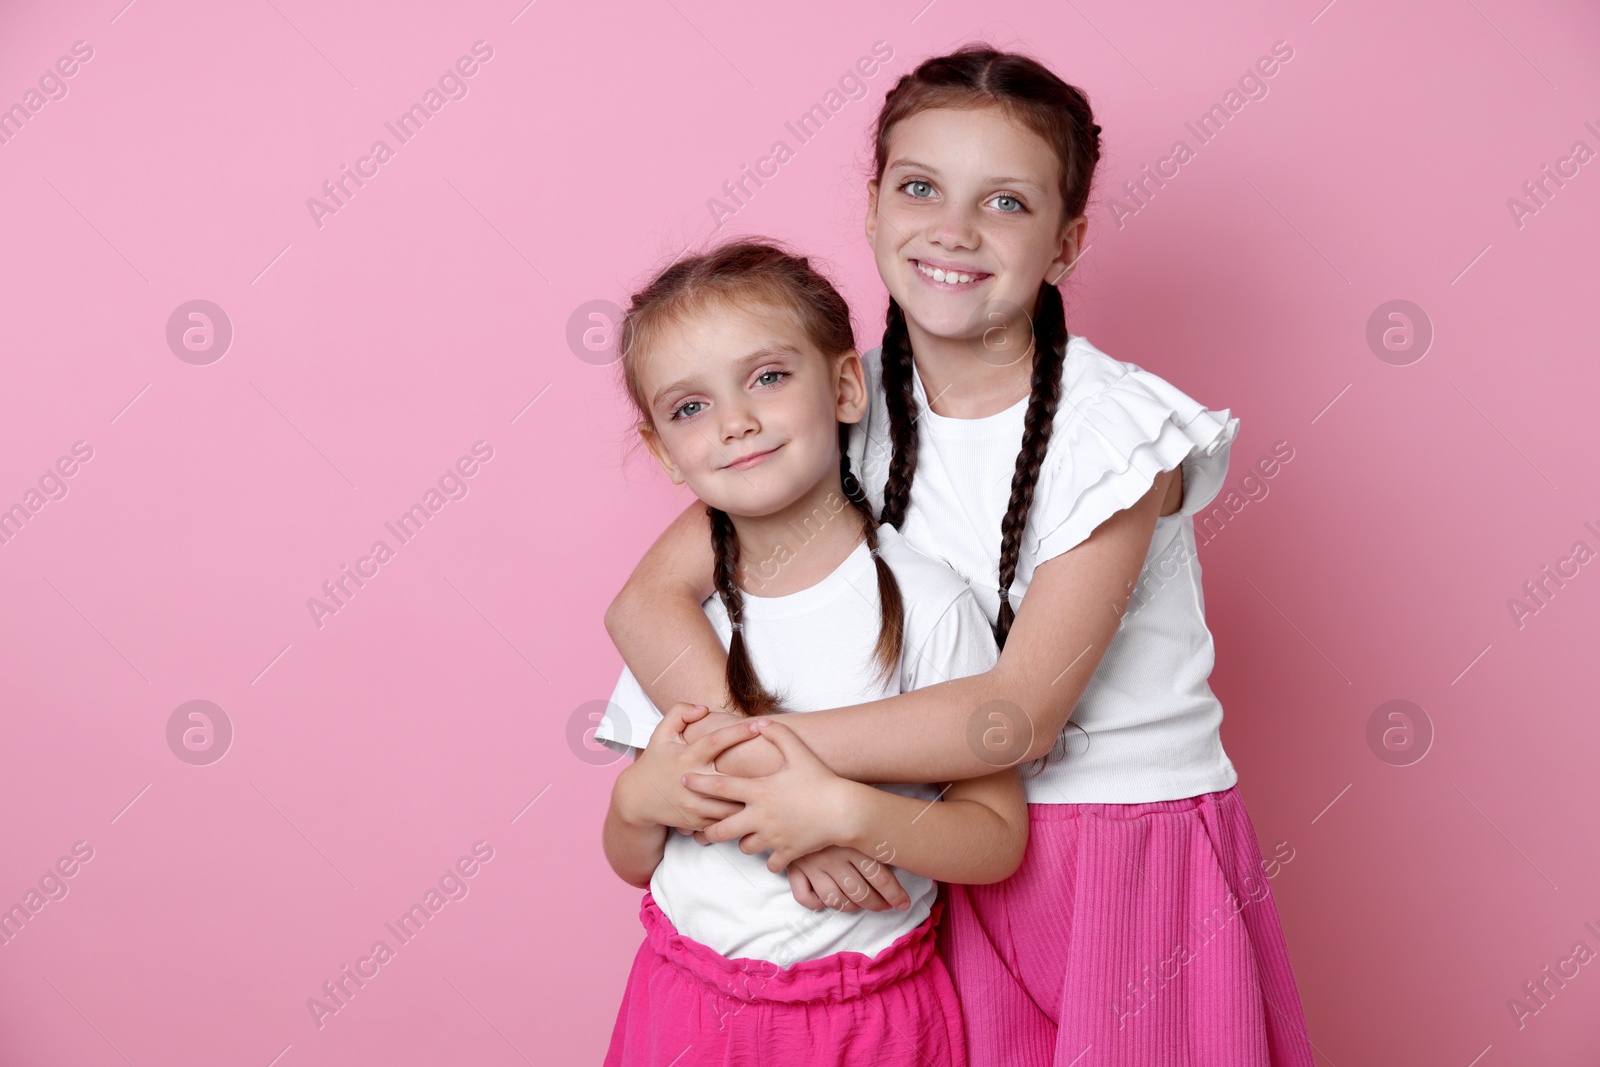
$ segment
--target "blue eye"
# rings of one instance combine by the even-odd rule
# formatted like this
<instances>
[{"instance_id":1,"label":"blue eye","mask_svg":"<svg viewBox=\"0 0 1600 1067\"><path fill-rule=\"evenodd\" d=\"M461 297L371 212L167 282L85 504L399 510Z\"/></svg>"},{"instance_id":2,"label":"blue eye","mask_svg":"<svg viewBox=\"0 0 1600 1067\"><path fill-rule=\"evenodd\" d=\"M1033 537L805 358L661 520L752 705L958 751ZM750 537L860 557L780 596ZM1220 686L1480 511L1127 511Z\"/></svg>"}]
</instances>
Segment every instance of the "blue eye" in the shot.
<instances>
[{"instance_id":1,"label":"blue eye","mask_svg":"<svg viewBox=\"0 0 1600 1067\"><path fill-rule=\"evenodd\" d=\"M1027 210L1018 198L1009 194L998 194L993 201L1008 201L1016 207L1012 208L1002 208L1002 213L1019 213Z\"/></svg>"},{"instance_id":2,"label":"blue eye","mask_svg":"<svg viewBox=\"0 0 1600 1067\"><path fill-rule=\"evenodd\" d=\"M916 193L911 193L913 198L924 199L932 195L932 188L931 184L925 180L917 179L912 179L902 184L900 188L903 191L908 191L910 187L915 186L924 187L927 191L927 196Z\"/></svg>"},{"instance_id":3,"label":"blue eye","mask_svg":"<svg viewBox=\"0 0 1600 1067\"><path fill-rule=\"evenodd\" d=\"M684 413L685 409L704 404L699 401L690 401L681 405L672 412L671 417L674 420L692 417L693 413L686 415Z\"/></svg>"},{"instance_id":4,"label":"blue eye","mask_svg":"<svg viewBox=\"0 0 1600 1067\"><path fill-rule=\"evenodd\" d=\"M780 380L789 376L790 372L775 370L767 370L757 377L757 381L760 382L765 379L774 377ZM775 381L770 384L776 384Z\"/></svg>"}]
</instances>

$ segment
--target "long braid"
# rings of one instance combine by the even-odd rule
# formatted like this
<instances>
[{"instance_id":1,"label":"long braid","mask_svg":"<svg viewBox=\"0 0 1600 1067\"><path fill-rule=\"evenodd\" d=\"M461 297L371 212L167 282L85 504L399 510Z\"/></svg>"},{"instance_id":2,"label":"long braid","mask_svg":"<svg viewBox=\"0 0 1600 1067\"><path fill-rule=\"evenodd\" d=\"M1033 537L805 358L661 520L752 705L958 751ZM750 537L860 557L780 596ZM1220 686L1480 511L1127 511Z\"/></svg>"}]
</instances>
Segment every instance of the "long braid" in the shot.
<instances>
[{"instance_id":1,"label":"long braid","mask_svg":"<svg viewBox=\"0 0 1600 1067\"><path fill-rule=\"evenodd\" d=\"M732 521L725 512L707 505L715 557L714 580L717 592L726 610L732 630L727 659L726 682L731 702L746 716L774 714L783 711L781 699L765 690L755 671L742 635L743 617L743 597L737 578L740 551L738 537Z\"/></svg>"},{"instance_id":2,"label":"long braid","mask_svg":"<svg viewBox=\"0 0 1600 1067\"><path fill-rule=\"evenodd\" d=\"M1008 507L1001 524L1001 548L998 578L1000 603L996 632L996 643L1003 649L1015 615L1008 595L1016 573L1022 539L1040 471L1047 452L1059 401L1066 334L1063 303L1059 289L1047 283L1041 283L1039 310L1034 322L1034 347L1031 391L1025 415L1023 436L1014 471Z\"/></svg>"},{"instance_id":3,"label":"long braid","mask_svg":"<svg viewBox=\"0 0 1600 1067\"><path fill-rule=\"evenodd\" d=\"M918 456L917 407L914 387L912 350L904 313L892 296L889 301L881 350L882 383L886 395L892 456L884 491L884 500L880 520L903 530Z\"/></svg>"},{"instance_id":4,"label":"long braid","mask_svg":"<svg viewBox=\"0 0 1600 1067\"><path fill-rule=\"evenodd\" d=\"M902 594L892 570L879 552L878 519L874 517L864 489L852 471L848 452L849 424L839 425L841 482L847 498L860 515L866 542L875 564L881 610L879 635L874 650L874 657L878 663L880 677L885 681L892 681L899 667L903 649L903 628L904 606Z\"/></svg>"}]
</instances>

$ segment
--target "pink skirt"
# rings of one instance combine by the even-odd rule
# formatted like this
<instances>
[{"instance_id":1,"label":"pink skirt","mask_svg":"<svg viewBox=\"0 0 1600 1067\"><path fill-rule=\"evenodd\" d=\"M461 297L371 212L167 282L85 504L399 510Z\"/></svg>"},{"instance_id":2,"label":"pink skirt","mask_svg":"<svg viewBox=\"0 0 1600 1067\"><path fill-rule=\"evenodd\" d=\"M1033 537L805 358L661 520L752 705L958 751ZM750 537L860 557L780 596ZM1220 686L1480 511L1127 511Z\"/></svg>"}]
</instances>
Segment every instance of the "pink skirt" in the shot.
<instances>
[{"instance_id":1,"label":"pink skirt","mask_svg":"<svg viewBox=\"0 0 1600 1067\"><path fill-rule=\"evenodd\" d=\"M963 1007L971 1067L1313 1067L1301 1002L1253 827L1236 787L1180 800L1138 804L1030 804L1030 842L1021 868L1006 881L990 885L948 887L949 910L939 941Z\"/></svg>"},{"instance_id":2,"label":"pink skirt","mask_svg":"<svg viewBox=\"0 0 1600 1067\"><path fill-rule=\"evenodd\" d=\"M944 902L936 902L928 919L873 957L849 951L780 968L776 963L752 959L730 959L678 933L647 891L640 910L647 936L634 959L605 1062L606 1067L728 1067L816 1064L850 1067L966 1067L959 1005L950 978L936 950L936 928Z\"/></svg>"}]
</instances>

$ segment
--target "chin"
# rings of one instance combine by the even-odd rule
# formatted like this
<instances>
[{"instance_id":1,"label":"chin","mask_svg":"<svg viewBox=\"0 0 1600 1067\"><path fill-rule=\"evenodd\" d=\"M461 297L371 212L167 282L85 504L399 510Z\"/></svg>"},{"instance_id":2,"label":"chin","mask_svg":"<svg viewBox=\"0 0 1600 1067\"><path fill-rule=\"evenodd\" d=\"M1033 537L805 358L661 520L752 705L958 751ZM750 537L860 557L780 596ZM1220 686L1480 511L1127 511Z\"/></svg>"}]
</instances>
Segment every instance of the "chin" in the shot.
<instances>
[{"instance_id":1,"label":"chin","mask_svg":"<svg viewBox=\"0 0 1600 1067\"><path fill-rule=\"evenodd\" d=\"M731 515L752 518L761 518L780 510L788 504L787 500L774 499L774 494L753 490L746 492L728 492L725 487L719 487L724 491L695 494L703 503Z\"/></svg>"},{"instance_id":2,"label":"chin","mask_svg":"<svg viewBox=\"0 0 1600 1067\"><path fill-rule=\"evenodd\" d=\"M977 303L963 301L931 299L920 294L916 300L897 300L908 319L914 319L925 332L943 340L959 340L972 333L972 318L979 313Z\"/></svg>"}]
</instances>

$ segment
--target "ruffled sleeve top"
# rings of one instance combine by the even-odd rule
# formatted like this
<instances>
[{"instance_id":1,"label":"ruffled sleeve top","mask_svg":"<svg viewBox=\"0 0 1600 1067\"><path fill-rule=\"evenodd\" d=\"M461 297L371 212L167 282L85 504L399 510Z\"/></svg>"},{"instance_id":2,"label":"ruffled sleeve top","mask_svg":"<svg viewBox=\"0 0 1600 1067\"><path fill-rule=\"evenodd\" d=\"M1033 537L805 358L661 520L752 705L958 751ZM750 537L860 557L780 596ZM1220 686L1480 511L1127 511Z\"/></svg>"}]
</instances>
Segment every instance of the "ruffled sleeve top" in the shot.
<instances>
[{"instance_id":1,"label":"ruffled sleeve top","mask_svg":"<svg viewBox=\"0 0 1600 1067\"><path fill-rule=\"evenodd\" d=\"M1082 543L1105 519L1140 500L1160 472L1182 465L1185 496L1178 511L1158 519L1143 569L1121 624L1041 774L1025 778L1031 803L1136 803L1184 798L1231 787L1238 777L1220 742L1222 707L1208 685L1215 652L1206 621L1192 517L1211 503L1222 487L1239 422L1226 408L1213 412L1157 375L1105 355L1081 336L1071 336L1065 347L1061 397L1024 534L1009 601L1019 610L1036 567ZM1001 528L1021 440L1027 399L989 417L955 419L931 412L920 375L912 375L918 407L918 464L901 533L914 547L952 567L969 585L992 626L998 618ZM872 403L866 418L851 431L850 460L876 511L881 511L891 452L879 348L862 356ZM1063 670L1083 650L1061 649Z\"/></svg>"}]
</instances>

